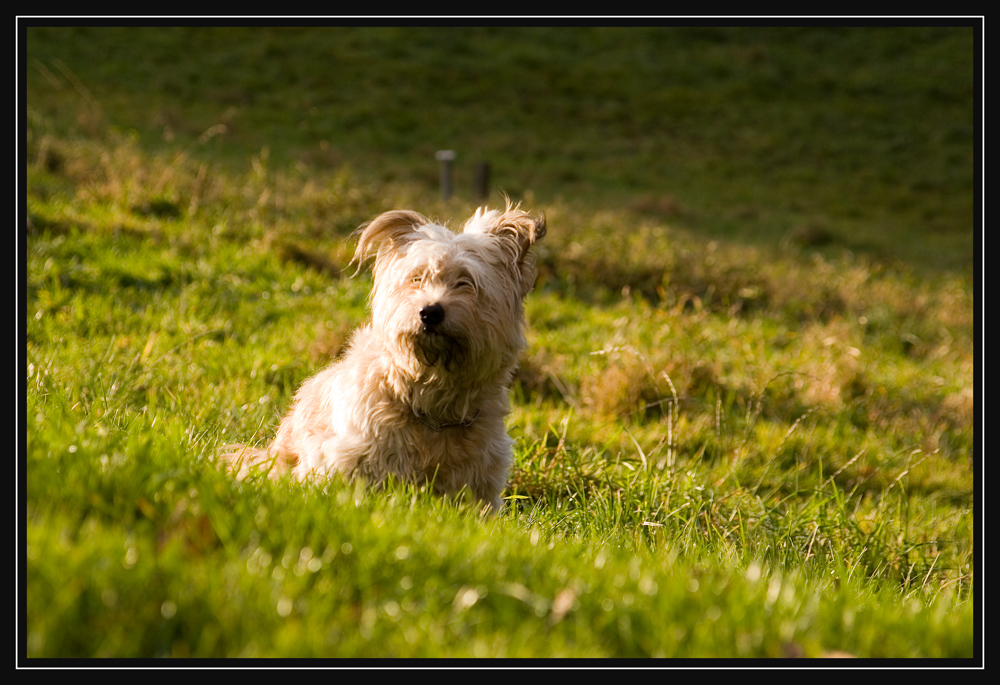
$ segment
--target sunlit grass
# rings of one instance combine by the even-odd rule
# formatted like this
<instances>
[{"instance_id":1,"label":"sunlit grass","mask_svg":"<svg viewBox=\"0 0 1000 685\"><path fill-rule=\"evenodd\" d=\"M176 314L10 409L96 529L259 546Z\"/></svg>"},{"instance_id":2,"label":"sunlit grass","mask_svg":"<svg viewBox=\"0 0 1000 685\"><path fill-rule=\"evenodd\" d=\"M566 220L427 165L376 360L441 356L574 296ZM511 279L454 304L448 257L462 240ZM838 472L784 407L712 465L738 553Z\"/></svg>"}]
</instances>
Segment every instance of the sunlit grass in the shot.
<instances>
[{"instance_id":1,"label":"sunlit grass","mask_svg":"<svg viewBox=\"0 0 1000 685\"><path fill-rule=\"evenodd\" d=\"M363 321L370 278L350 267L350 230L384 209L410 206L457 224L472 208L465 200L439 201L433 188L407 177L374 185L367 174L319 159L289 161L285 142L234 163L214 147L222 137L185 119L186 104L170 104L172 126L190 126L193 143L151 145L143 134L106 126L115 101L95 98L55 112L29 111L26 262L26 650L28 657L649 657L972 657L975 598L973 518L974 388L972 282L961 270L919 268L837 249L812 251L792 242L750 245L699 235L665 204L534 199L531 209L547 212L550 233L539 247L540 278L527 304L529 345L512 389L516 462L502 513L483 520L467 502L444 500L400 483L372 492L339 482L234 481L215 467L214 454L222 443L267 441L300 383L336 356L353 327ZM73 89L68 74L44 59L54 81Z\"/></svg>"}]
</instances>

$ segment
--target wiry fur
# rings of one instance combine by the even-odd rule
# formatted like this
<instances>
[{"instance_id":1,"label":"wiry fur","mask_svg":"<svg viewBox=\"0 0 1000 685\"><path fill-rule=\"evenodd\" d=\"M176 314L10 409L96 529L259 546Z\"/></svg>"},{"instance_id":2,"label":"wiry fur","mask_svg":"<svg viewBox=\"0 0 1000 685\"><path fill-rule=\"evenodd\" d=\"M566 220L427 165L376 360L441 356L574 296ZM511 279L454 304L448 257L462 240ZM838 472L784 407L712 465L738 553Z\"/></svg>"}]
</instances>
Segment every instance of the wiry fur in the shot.
<instances>
[{"instance_id":1,"label":"wiry fur","mask_svg":"<svg viewBox=\"0 0 1000 685\"><path fill-rule=\"evenodd\" d=\"M355 332L343 357L302 384L272 443L265 449L228 445L223 458L241 477L253 468L270 468L273 476L290 469L297 478L321 477L336 473L378 484L391 474L412 482L433 482L436 492L455 493L465 488L497 511L512 460L512 442L503 423L509 411L508 390L520 352L525 348L523 300L534 284L537 269L529 247L545 235L545 222L508 203L504 211L479 208L458 234L408 209L386 212L361 228L355 258L359 264L374 256L374 284L370 299L372 321Z\"/></svg>"}]
</instances>

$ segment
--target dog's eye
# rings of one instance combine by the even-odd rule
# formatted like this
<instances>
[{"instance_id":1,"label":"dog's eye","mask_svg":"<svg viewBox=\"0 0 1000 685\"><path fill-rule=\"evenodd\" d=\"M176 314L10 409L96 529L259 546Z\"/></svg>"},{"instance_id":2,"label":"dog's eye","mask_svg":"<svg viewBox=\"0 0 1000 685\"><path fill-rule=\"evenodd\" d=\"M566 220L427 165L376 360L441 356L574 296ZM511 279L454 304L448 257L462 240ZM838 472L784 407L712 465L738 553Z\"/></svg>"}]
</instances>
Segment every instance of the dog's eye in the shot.
<instances>
[{"instance_id":1,"label":"dog's eye","mask_svg":"<svg viewBox=\"0 0 1000 685\"><path fill-rule=\"evenodd\" d=\"M470 278L466 278L462 277L455 284L457 288L470 288L474 289L475 287L474 282Z\"/></svg>"}]
</instances>

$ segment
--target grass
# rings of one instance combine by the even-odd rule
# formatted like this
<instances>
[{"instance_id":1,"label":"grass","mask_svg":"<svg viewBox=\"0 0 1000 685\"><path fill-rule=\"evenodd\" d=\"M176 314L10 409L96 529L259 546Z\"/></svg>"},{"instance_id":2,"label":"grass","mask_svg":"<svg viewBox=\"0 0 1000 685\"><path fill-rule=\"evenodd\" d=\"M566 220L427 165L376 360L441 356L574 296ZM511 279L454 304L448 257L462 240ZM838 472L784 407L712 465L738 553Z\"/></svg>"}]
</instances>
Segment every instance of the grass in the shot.
<instances>
[{"instance_id":1,"label":"grass","mask_svg":"<svg viewBox=\"0 0 1000 685\"><path fill-rule=\"evenodd\" d=\"M973 659L977 655L975 564L972 225L971 30L471 30L152 30L39 28L27 31L25 629L20 657L822 657ZM436 196L433 150L449 146L493 160L497 181L550 221L535 292L528 298L529 345L512 391L516 463L502 514L484 521L463 501L445 501L401 483L371 493L340 482L232 481L211 463L220 444L267 441L298 385L336 355L365 314L368 275L351 276L349 231L382 210L406 206L458 223L474 206L462 194L446 203Z\"/></svg>"},{"instance_id":2,"label":"grass","mask_svg":"<svg viewBox=\"0 0 1000 685\"><path fill-rule=\"evenodd\" d=\"M175 154L196 149L238 171L266 145L276 164L355 169L366 182L401 181L430 193L437 182L436 149L457 149L456 176L467 189L474 164L482 158L493 163L493 182L518 198L530 193L545 205L560 199L577 207L628 206L665 223L683 225L705 236L772 246L782 240L806 247L872 253L881 260L968 270L972 251L974 109L973 27L967 27L870 29L630 28L507 29L499 27L429 28L260 29L32 28L25 76L32 95L28 117L47 117L51 127L92 135L108 124L136 132L143 146ZM917 226L923 239L910 239Z\"/></svg>"}]
</instances>

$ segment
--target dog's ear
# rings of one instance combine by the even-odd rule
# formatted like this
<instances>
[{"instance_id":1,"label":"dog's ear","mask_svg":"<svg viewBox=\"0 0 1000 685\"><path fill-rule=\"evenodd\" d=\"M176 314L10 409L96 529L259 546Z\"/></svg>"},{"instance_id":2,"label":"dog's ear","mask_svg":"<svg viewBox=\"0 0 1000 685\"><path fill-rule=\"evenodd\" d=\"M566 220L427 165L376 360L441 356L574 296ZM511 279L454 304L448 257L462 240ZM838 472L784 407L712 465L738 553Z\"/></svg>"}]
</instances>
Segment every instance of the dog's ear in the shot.
<instances>
[{"instance_id":1,"label":"dog's ear","mask_svg":"<svg viewBox=\"0 0 1000 685\"><path fill-rule=\"evenodd\" d=\"M521 297L526 296L533 286L536 275L535 257L530 251L530 247L543 238L546 232L546 224L544 215L531 215L519 209L518 205L513 205L508 201L504 212L490 211L481 207L470 221L479 221L482 229L498 238L502 246L509 252L511 261L517 271L521 287Z\"/></svg>"},{"instance_id":2,"label":"dog's ear","mask_svg":"<svg viewBox=\"0 0 1000 685\"><path fill-rule=\"evenodd\" d=\"M517 261L523 261L529 254L530 247L543 238L546 232L546 224L544 215L530 215L518 209L508 209L498 218L496 227L493 231L499 236L514 240L517 247Z\"/></svg>"},{"instance_id":3,"label":"dog's ear","mask_svg":"<svg viewBox=\"0 0 1000 685\"><path fill-rule=\"evenodd\" d=\"M419 213L411 210L391 210L380 215L357 230L358 242L354 257L354 261L360 266L369 257L396 251L401 245L415 238L415 228L429 223L428 219Z\"/></svg>"},{"instance_id":4,"label":"dog's ear","mask_svg":"<svg viewBox=\"0 0 1000 685\"><path fill-rule=\"evenodd\" d=\"M531 215L519 209L518 205L513 205L508 199L505 211L491 210L485 207L480 207L465 225L465 230L475 230L491 234L501 239L511 255L512 260L518 262L525 259L531 246L543 238L546 232L546 224L544 215Z\"/></svg>"}]
</instances>

